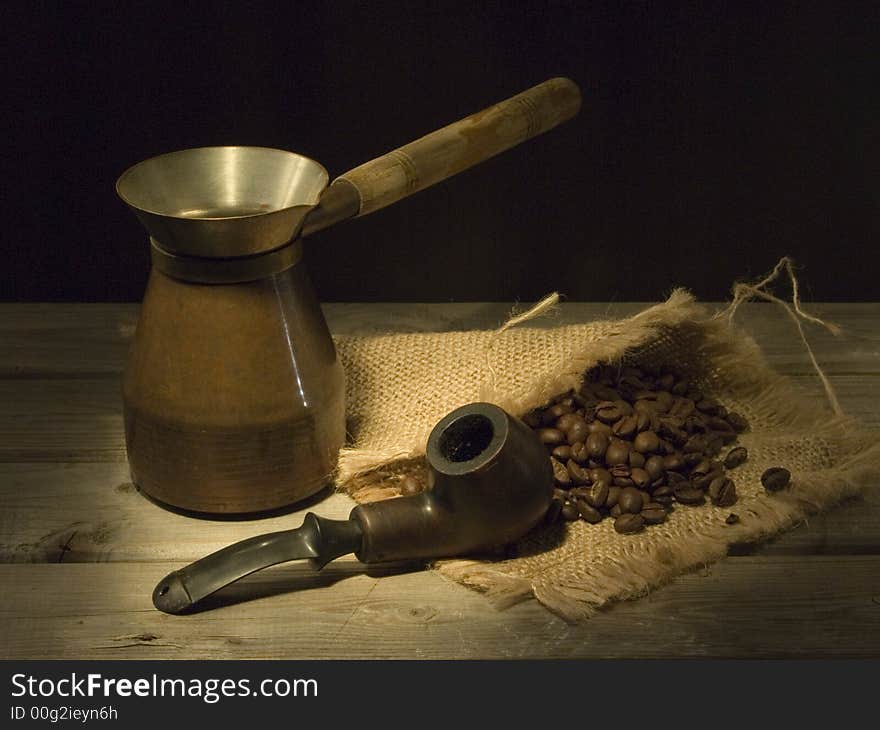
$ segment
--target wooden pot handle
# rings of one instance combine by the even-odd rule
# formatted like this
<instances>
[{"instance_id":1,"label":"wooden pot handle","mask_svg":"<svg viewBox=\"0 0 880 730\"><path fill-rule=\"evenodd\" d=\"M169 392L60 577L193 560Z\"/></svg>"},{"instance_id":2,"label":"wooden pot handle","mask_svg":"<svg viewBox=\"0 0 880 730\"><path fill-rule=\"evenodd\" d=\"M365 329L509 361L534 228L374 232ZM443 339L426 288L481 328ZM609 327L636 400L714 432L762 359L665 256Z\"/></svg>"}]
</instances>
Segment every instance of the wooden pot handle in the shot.
<instances>
[{"instance_id":1,"label":"wooden pot handle","mask_svg":"<svg viewBox=\"0 0 880 730\"><path fill-rule=\"evenodd\" d=\"M581 106L581 96L577 85L567 78L557 77L544 82L510 98L444 127L386 154L363 164L340 176L334 183L345 181L356 188L360 201L358 215L362 216L385 207L477 164L557 126L575 115Z\"/></svg>"}]
</instances>

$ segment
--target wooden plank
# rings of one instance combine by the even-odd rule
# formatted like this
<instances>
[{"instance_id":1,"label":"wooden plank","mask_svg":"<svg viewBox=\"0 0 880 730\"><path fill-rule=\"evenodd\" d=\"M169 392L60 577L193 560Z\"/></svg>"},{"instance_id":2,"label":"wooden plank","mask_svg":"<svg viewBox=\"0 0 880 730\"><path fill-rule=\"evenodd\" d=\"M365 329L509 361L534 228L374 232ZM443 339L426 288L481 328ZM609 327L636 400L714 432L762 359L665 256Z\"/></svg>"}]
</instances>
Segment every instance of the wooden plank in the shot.
<instances>
[{"instance_id":1,"label":"wooden plank","mask_svg":"<svg viewBox=\"0 0 880 730\"><path fill-rule=\"evenodd\" d=\"M181 564L192 561L227 544L260 533L297 527L308 509L330 518L346 518L355 502L340 493L321 494L322 498L293 512L264 519L239 521L196 519L168 511L145 498L130 483L125 463L36 463L0 464L0 563L45 562L141 562L165 560ZM732 554L880 554L880 488L868 490L863 498L849 500L831 511L811 517L807 522L761 546L735 545Z\"/></svg>"},{"instance_id":2,"label":"wooden plank","mask_svg":"<svg viewBox=\"0 0 880 730\"><path fill-rule=\"evenodd\" d=\"M0 462L124 462L124 436L120 384L115 378L71 380L26 380L0 379ZM831 381L846 412L873 427L880 425L880 377L861 374L832 376ZM825 398L816 376L801 376L794 379L807 397Z\"/></svg>"},{"instance_id":3,"label":"wooden plank","mask_svg":"<svg viewBox=\"0 0 880 730\"><path fill-rule=\"evenodd\" d=\"M0 462L46 461L51 462L95 461L118 462L125 461L121 387L117 377L94 379L24 380L0 379Z\"/></svg>"},{"instance_id":4,"label":"wooden plank","mask_svg":"<svg viewBox=\"0 0 880 730\"><path fill-rule=\"evenodd\" d=\"M194 560L235 541L266 532L298 527L309 509L327 517L345 519L355 504L349 497L329 490L297 511L257 520L213 520L188 517L162 508L139 493L129 480L127 463L83 463L63 464L30 463L26 464L0 464L0 563L38 562L59 563L122 561L173 561L181 564Z\"/></svg>"},{"instance_id":5,"label":"wooden plank","mask_svg":"<svg viewBox=\"0 0 880 730\"><path fill-rule=\"evenodd\" d=\"M215 600L215 610L184 617L166 616L150 606L150 590L168 569L167 564L0 565L0 581L16 588L0 595L0 655L5 659L40 658L189 658L415 658L434 659L477 658L880 657L880 557L782 557L728 559L705 572L683 576L641 600L616 604L583 624L568 625L531 600L499 613L484 598L433 573L393 572L371 577L356 563L340 560L317 575L303 566L280 567L250 577Z\"/></svg>"},{"instance_id":6,"label":"wooden plank","mask_svg":"<svg viewBox=\"0 0 880 730\"><path fill-rule=\"evenodd\" d=\"M0 377L84 377L121 373L138 314L137 304L0 304ZM322 305L329 325L334 334L389 332L439 331L496 328L507 319L512 306L507 303L378 303L372 304L332 303ZM878 335L879 303L853 303L808 305L808 311L842 325L846 334L838 339L816 326L805 326L818 359L830 373L880 373L880 339ZM782 372L797 374L810 372L810 363L792 323L777 305L748 304L741 307L736 320L759 341L769 360ZM564 302L555 314L523 326L545 326L628 316L648 307L648 303L598 303Z\"/></svg>"},{"instance_id":7,"label":"wooden plank","mask_svg":"<svg viewBox=\"0 0 880 730\"><path fill-rule=\"evenodd\" d=\"M127 355L128 346L137 321L139 305L102 303L84 304L0 303L0 377L75 377L85 377L119 373Z\"/></svg>"}]
</instances>

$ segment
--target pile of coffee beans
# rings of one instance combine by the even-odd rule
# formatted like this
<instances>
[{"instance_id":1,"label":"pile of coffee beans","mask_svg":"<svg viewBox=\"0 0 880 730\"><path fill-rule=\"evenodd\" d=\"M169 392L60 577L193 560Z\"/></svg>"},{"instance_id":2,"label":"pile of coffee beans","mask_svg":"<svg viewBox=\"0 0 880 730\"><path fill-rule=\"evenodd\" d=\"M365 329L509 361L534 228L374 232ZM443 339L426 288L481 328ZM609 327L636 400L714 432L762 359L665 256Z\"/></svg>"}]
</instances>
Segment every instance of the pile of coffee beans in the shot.
<instances>
[{"instance_id":1,"label":"pile of coffee beans","mask_svg":"<svg viewBox=\"0 0 880 730\"><path fill-rule=\"evenodd\" d=\"M728 409L672 371L633 367L600 366L588 372L581 388L559 396L546 406L526 414L523 419L546 446L553 467L556 489L547 520L583 520L596 524L608 516L614 519L614 529L620 533L635 533L650 525L663 523L676 505L702 505L708 500L716 506L729 507L737 501L736 484L727 473L748 460L746 448L733 445L738 435L749 427L744 417Z\"/></svg>"}]
</instances>

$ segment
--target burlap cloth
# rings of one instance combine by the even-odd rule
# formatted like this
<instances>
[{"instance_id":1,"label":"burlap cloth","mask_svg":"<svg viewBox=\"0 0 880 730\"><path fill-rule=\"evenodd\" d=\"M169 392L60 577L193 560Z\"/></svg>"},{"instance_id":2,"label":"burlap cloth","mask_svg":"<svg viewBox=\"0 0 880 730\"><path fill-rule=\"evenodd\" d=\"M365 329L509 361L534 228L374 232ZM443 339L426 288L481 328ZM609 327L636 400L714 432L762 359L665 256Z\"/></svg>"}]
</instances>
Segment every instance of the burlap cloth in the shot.
<instances>
[{"instance_id":1,"label":"burlap cloth","mask_svg":"<svg viewBox=\"0 0 880 730\"><path fill-rule=\"evenodd\" d=\"M501 607L532 596L568 621L582 619L613 600L637 597L681 573L724 557L730 544L761 539L784 529L858 491L875 472L880 450L872 434L813 394L808 395L769 366L756 343L731 320L696 302L689 293L678 289L665 301L627 319L542 328L531 326L492 331L400 334L337 338L337 344L347 375L347 409L350 444L340 455L338 483L359 502L397 496L401 475L425 470L424 454L427 437L437 421L454 408L473 401L493 402L517 416L580 384L585 371L598 363L630 362L673 366L729 408L745 415L752 426L738 441L749 449L749 460L733 472L740 500L732 507L677 508L666 522L635 535L616 534L609 518L594 526L583 521L536 529L503 555L439 561L433 567L452 580L482 590ZM771 496L760 485L760 474L769 466L786 466L793 474L791 489ZM737 525L724 522L732 511L741 518Z\"/></svg>"}]
</instances>

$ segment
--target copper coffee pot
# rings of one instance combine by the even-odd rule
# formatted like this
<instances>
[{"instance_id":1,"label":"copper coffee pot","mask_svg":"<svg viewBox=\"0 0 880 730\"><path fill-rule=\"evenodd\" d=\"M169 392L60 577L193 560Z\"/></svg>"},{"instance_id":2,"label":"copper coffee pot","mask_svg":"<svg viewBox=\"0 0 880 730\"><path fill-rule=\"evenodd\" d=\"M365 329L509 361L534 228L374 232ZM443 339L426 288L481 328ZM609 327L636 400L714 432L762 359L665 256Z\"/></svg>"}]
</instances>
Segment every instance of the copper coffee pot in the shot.
<instances>
[{"instance_id":1,"label":"copper coffee pot","mask_svg":"<svg viewBox=\"0 0 880 730\"><path fill-rule=\"evenodd\" d=\"M138 163L120 176L116 189L150 234L152 268L123 379L126 444L133 482L154 499L177 508L204 513L251 513L287 506L317 493L329 482L344 438L344 376L330 335L302 262L302 239L339 221L374 212L550 129L577 114L581 101L579 89L571 80L556 77L351 170L328 185L328 172L314 160L286 151L256 147L208 147L173 152Z\"/></svg>"}]
</instances>

